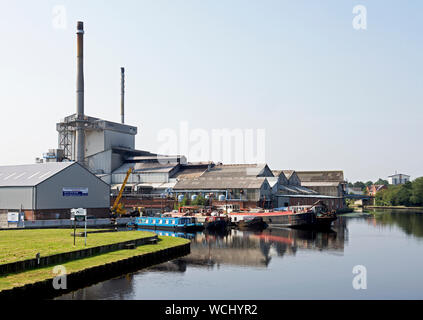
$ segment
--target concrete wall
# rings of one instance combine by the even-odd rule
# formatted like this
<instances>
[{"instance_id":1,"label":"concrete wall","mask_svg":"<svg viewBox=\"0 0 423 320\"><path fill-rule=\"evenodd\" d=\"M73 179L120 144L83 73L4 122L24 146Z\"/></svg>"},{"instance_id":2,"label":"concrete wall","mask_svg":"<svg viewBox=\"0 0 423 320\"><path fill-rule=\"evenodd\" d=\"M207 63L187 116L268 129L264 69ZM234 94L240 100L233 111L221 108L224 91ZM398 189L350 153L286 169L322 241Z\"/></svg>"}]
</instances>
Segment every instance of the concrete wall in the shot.
<instances>
[{"instance_id":1,"label":"concrete wall","mask_svg":"<svg viewBox=\"0 0 423 320\"><path fill-rule=\"evenodd\" d=\"M85 156L87 157L98 153L103 151L107 149L106 147L105 149L105 143L104 132L99 130L92 130L90 131L86 131L85 134Z\"/></svg>"},{"instance_id":2,"label":"concrete wall","mask_svg":"<svg viewBox=\"0 0 423 320\"><path fill-rule=\"evenodd\" d=\"M35 209L56 209L79 208L108 208L110 205L110 187L105 183L80 165L76 163L68 167L49 179L43 182L36 187L36 196ZM63 196L63 188L88 188L88 196L81 196L67 197Z\"/></svg>"},{"instance_id":3,"label":"concrete wall","mask_svg":"<svg viewBox=\"0 0 423 320\"><path fill-rule=\"evenodd\" d=\"M109 130L105 130L107 131L104 131L104 146L106 150L111 148L114 147L121 147L126 148L135 149L135 136L130 134L123 133Z\"/></svg>"}]
</instances>

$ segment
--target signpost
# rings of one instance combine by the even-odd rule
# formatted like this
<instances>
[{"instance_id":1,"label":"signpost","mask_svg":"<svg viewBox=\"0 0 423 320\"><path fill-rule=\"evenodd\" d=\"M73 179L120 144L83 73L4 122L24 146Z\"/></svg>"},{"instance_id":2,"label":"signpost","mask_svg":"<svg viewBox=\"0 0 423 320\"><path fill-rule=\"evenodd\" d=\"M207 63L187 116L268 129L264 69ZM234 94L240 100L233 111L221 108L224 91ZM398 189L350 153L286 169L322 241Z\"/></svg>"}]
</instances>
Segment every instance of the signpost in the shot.
<instances>
[{"instance_id":1,"label":"signpost","mask_svg":"<svg viewBox=\"0 0 423 320\"><path fill-rule=\"evenodd\" d=\"M77 208L79 209L71 209L71 220L75 221L74 222L74 247L76 244L76 239L75 241L76 233L76 221L85 221L85 229L84 233L85 241L85 247L87 244L87 210L82 208Z\"/></svg>"},{"instance_id":2,"label":"signpost","mask_svg":"<svg viewBox=\"0 0 423 320\"><path fill-rule=\"evenodd\" d=\"M8 217L8 223L18 223L19 221L19 212L8 212L7 219Z\"/></svg>"}]
</instances>

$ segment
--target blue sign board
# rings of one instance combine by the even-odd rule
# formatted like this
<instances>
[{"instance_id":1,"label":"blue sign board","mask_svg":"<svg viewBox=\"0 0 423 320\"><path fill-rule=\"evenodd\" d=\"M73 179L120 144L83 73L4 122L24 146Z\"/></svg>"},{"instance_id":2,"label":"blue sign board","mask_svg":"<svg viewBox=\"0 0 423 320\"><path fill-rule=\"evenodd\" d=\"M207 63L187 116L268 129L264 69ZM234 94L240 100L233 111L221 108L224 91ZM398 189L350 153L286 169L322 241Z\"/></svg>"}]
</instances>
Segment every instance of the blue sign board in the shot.
<instances>
[{"instance_id":1,"label":"blue sign board","mask_svg":"<svg viewBox=\"0 0 423 320\"><path fill-rule=\"evenodd\" d=\"M88 188L63 188L62 191L64 197L73 197L88 196Z\"/></svg>"}]
</instances>

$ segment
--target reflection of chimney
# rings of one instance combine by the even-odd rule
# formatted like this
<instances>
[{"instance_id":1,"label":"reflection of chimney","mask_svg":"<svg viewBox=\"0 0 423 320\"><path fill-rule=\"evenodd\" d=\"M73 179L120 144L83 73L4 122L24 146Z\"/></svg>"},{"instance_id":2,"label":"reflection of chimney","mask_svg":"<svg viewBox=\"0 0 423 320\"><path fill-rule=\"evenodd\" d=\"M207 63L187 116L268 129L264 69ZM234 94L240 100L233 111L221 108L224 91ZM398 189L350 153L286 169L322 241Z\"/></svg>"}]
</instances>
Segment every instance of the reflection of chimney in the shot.
<instances>
[{"instance_id":1,"label":"reflection of chimney","mask_svg":"<svg viewBox=\"0 0 423 320\"><path fill-rule=\"evenodd\" d=\"M121 123L124 124L124 104L125 86L125 70L122 66L121 71Z\"/></svg>"},{"instance_id":2,"label":"reflection of chimney","mask_svg":"<svg viewBox=\"0 0 423 320\"><path fill-rule=\"evenodd\" d=\"M84 84L83 61L83 37L84 33L83 22L78 22L77 25L77 92L77 108L76 112L77 120L75 145L76 143L76 155L75 160L80 163L83 163L85 158L84 151L84 130L82 122L81 122L84 118Z\"/></svg>"}]
</instances>

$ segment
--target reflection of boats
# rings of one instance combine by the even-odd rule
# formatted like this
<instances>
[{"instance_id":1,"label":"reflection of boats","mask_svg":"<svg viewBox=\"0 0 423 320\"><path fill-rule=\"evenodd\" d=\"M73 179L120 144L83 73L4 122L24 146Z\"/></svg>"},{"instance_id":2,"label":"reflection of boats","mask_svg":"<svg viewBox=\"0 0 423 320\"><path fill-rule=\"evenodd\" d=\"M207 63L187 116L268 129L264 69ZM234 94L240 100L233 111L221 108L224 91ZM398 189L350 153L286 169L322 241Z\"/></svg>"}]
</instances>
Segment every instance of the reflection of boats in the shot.
<instances>
[{"instance_id":1,"label":"reflection of boats","mask_svg":"<svg viewBox=\"0 0 423 320\"><path fill-rule=\"evenodd\" d=\"M138 228L137 231L144 231L153 232L160 236L181 237L179 238L191 239L195 238L196 234L194 233L177 232L160 230L155 230Z\"/></svg>"},{"instance_id":2,"label":"reflection of boats","mask_svg":"<svg viewBox=\"0 0 423 320\"><path fill-rule=\"evenodd\" d=\"M223 230L227 228L228 226L228 220L226 217L222 216L208 216L205 220L204 227L208 230Z\"/></svg>"},{"instance_id":3,"label":"reflection of boats","mask_svg":"<svg viewBox=\"0 0 423 320\"><path fill-rule=\"evenodd\" d=\"M203 226L196 222L195 218L189 217L137 217L134 222L127 225L130 226L135 226L140 228L156 230L186 231L193 231L202 230Z\"/></svg>"}]
</instances>

